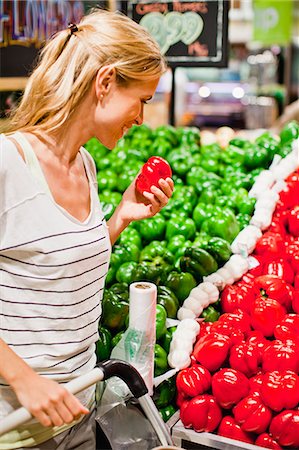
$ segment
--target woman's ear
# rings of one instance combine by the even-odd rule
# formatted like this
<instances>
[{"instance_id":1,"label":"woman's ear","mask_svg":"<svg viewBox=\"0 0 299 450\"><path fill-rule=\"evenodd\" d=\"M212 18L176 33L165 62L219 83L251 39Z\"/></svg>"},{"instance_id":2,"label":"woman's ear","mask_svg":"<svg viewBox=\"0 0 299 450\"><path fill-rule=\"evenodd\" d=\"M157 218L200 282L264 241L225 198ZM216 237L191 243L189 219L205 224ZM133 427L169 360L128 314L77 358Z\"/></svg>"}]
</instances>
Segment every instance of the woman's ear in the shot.
<instances>
[{"instance_id":1,"label":"woman's ear","mask_svg":"<svg viewBox=\"0 0 299 450\"><path fill-rule=\"evenodd\" d=\"M111 88L111 86L116 80L116 70L114 67L108 66L103 66L98 70L95 81L95 89L96 95L98 99L103 99L104 96L108 94Z\"/></svg>"}]
</instances>

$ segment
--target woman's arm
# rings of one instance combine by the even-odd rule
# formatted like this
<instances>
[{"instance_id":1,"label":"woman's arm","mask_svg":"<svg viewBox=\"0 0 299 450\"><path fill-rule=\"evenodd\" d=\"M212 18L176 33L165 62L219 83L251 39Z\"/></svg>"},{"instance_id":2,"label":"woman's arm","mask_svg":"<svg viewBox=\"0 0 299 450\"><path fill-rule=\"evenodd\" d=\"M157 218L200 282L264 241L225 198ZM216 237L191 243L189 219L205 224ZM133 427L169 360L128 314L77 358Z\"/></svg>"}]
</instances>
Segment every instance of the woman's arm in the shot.
<instances>
[{"instance_id":1,"label":"woman's arm","mask_svg":"<svg viewBox=\"0 0 299 450\"><path fill-rule=\"evenodd\" d=\"M0 338L0 358L1 362L0 369L0 374L13 389L20 403L44 426L60 426L65 423L70 423L82 414L87 414L89 411L81 404L77 398L56 382L39 375L31 368Z\"/></svg>"},{"instance_id":2,"label":"woman's arm","mask_svg":"<svg viewBox=\"0 0 299 450\"><path fill-rule=\"evenodd\" d=\"M171 178L167 178L166 180L162 179L159 180L160 189L155 186L151 186L151 193L145 192L142 195L137 192L135 188L135 179L124 193L121 201L114 213L107 223L109 229L109 233L112 246L113 245L122 231L133 221L151 217L158 213L167 203L173 192L174 186L173 182Z\"/></svg>"}]
</instances>

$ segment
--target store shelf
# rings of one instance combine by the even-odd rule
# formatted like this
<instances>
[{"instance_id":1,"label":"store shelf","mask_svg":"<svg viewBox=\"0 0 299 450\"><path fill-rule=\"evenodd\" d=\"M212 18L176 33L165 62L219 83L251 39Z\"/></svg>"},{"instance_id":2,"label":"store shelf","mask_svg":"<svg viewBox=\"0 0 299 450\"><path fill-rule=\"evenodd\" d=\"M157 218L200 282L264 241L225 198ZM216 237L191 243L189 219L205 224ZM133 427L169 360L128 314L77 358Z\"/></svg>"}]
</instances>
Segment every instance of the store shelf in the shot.
<instances>
[{"instance_id":1,"label":"store shelf","mask_svg":"<svg viewBox=\"0 0 299 450\"><path fill-rule=\"evenodd\" d=\"M193 430L185 428L180 420L172 427L172 437L175 445L180 446L187 449L207 449L211 448L215 450L264 450L264 448L259 446L254 445L231 439L220 436L210 433L203 432L199 433Z\"/></svg>"}]
</instances>

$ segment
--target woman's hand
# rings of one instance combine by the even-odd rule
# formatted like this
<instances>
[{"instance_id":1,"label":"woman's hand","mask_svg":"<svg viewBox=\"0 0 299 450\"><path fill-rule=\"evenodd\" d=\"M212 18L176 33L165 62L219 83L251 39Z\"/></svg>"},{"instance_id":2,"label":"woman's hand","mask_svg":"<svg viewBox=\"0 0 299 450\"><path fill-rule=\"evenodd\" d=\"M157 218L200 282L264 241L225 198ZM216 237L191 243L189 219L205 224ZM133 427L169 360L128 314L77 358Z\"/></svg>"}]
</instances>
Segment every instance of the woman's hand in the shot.
<instances>
[{"instance_id":1,"label":"woman's hand","mask_svg":"<svg viewBox=\"0 0 299 450\"><path fill-rule=\"evenodd\" d=\"M14 384L13 388L21 404L44 426L60 426L64 424L68 424L79 418L83 414L90 412L81 404L77 398L56 382L41 376L33 371L29 372L21 379Z\"/></svg>"},{"instance_id":2,"label":"woman's hand","mask_svg":"<svg viewBox=\"0 0 299 450\"><path fill-rule=\"evenodd\" d=\"M164 179L160 178L159 183L160 189L155 186L151 186L151 193L145 191L142 196L135 188L135 179L123 194L122 200L119 206L119 213L124 221L128 223L135 220L139 220L151 217L158 213L167 203L173 192L174 186L173 180L169 178Z\"/></svg>"},{"instance_id":3,"label":"woman's hand","mask_svg":"<svg viewBox=\"0 0 299 450\"><path fill-rule=\"evenodd\" d=\"M145 191L142 196L136 189L135 186L136 177L134 180L124 193L121 201L111 218L109 219L108 223L110 239L112 245L114 244L120 234L132 221L139 220L151 217L158 213L167 203L173 192L174 186L173 180L169 178L159 180L160 189L155 186L151 186L151 193Z\"/></svg>"}]
</instances>

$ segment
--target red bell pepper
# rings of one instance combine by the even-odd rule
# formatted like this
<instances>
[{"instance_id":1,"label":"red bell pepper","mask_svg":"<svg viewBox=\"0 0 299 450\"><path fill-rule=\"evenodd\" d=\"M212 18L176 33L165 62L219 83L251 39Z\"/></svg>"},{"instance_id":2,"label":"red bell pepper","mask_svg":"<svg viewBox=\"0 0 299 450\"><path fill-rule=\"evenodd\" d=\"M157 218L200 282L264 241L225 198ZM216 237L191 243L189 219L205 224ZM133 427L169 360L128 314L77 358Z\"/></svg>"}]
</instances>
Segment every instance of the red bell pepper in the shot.
<instances>
[{"instance_id":1,"label":"red bell pepper","mask_svg":"<svg viewBox=\"0 0 299 450\"><path fill-rule=\"evenodd\" d=\"M232 439L233 439L244 442L253 444L254 441L252 435L242 430L240 426L236 423L234 418L229 416L225 416L222 420L219 426L218 431L218 435Z\"/></svg>"},{"instance_id":2,"label":"red bell pepper","mask_svg":"<svg viewBox=\"0 0 299 450\"><path fill-rule=\"evenodd\" d=\"M293 371L297 373L299 370L299 356L298 347L294 341L290 339L284 342L277 340L273 340L270 344L265 350L262 357L262 370L265 372L269 372L277 370L279 368L280 371L289 370Z\"/></svg>"},{"instance_id":3,"label":"red bell pepper","mask_svg":"<svg viewBox=\"0 0 299 450\"><path fill-rule=\"evenodd\" d=\"M295 291L293 300L292 305L293 311L298 314L299 314L299 289Z\"/></svg>"},{"instance_id":4,"label":"red bell pepper","mask_svg":"<svg viewBox=\"0 0 299 450\"><path fill-rule=\"evenodd\" d=\"M241 427L242 431L253 432L259 434L267 430L272 418L272 413L270 409L262 403L261 399L259 395L249 395L241 400L233 409L233 414L236 421Z\"/></svg>"},{"instance_id":5,"label":"red bell pepper","mask_svg":"<svg viewBox=\"0 0 299 450\"><path fill-rule=\"evenodd\" d=\"M274 333L275 338L280 340L283 341L290 339L298 340L299 336L299 315L297 314L287 314L282 320L275 328Z\"/></svg>"},{"instance_id":6,"label":"red bell pepper","mask_svg":"<svg viewBox=\"0 0 299 450\"><path fill-rule=\"evenodd\" d=\"M222 335L217 333L211 332L198 340L194 347L193 354L198 362L208 369L208 370L213 372L220 368L226 359L228 355L231 343L230 338L227 336Z\"/></svg>"},{"instance_id":7,"label":"red bell pepper","mask_svg":"<svg viewBox=\"0 0 299 450\"><path fill-rule=\"evenodd\" d=\"M262 360L262 353L258 346L251 344L247 342L243 342L243 343L233 346L230 351L229 363L232 368L240 371L249 377L257 373L259 369L260 364Z\"/></svg>"},{"instance_id":8,"label":"red bell pepper","mask_svg":"<svg viewBox=\"0 0 299 450\"><path fill-rule=\"evenodd\" d=\"M254 302L251 313L251 324L254 329L262 332L265 337L273 336L274 330L276 326L284 317L286 312L283 306L276 300L269 298L258 297Z\"/></svg>"},{"instance_id":9,"label":"red bell pepper","mask_svg":"<svg viewBox=\"0 0 299 450\"><path fill-rule=\"evenodd\" d=\"M263 274L263 267L265 260L265 259L262 255L252 254L251 257L253 262L256 263L255 266L250 269L247 273L249 275L251 275L255 277Z\"/></svg>"},{"instance_id":10,"label":"red bell pepper","mask_svg":"<svg viewBox=\"0 0 299 450\"><path fill-rule=\"evenodd\" d=\"M274 411L278 412L284 409L291 409L298 405L299 399L299 377L293 371L276 371L268 372L263 376L263 381L260 392L261 397L263 402Z\"/></svg>"},{"instance_id":11,"label":"red bell pepper","mask_svg":"<svg viewBox=\"0 0 299 450\"><path fill-rule=\"evenodd\" d=\"M161 178L165 179L172 176L172 172L170 166L166 160L158 156L151 156L148 160L143 166L140 173L137 178L135 183L137 191L142 195L144 191L151 192L151 187L154 186L160 188L159 181Z\"/></svg>"},{"instance_id":12,"label":"red bell pepper","mask_svg":"<svg viewBox=\"0 0 299 450\"><path fill-rule=\"evenodd\" d=\"M299 205L298 205L293 208L293 209L289 211L288 220L288 229L291 235L296 236L294 237L299 237Z\"/></svg>"},{"instance_id":13,"label":"red bell pepper","mask_svg":"<svg viewBox=\"0 0 299 450\"><path fill-rule=\"evenodd\" d=\"M194 397L201 394L205 392L210 388L211 384L211 376L208 370L204 367L197 364L192 365L192 366L182 370L178 374L176 380L176 384L178 392L182 392L185 396Z\"/></svg>"},{"instance_id":14,"label":"red bell pepper","mask_svg":"<svg viewBox=\"0 0 299 450\"><path fill-rule=\"evenodd\" d=\"M284 207L284 209L288 209L298 205L299 191L299 183L297 179L296 180L297 174L293 174L291 177L286 179L286 184L283 190L279 193L280 201Z\"/></svg>"},{"instance_id":15,"label":"red bell pepper","mask_svg":"<svg viewBox=\"0 0 299 450\"><path fill-rule=\"evenodd\" d=\"M215 430L218 426L220 422L222 417L222 413L220 408L212 395L204 394L195 397L188 401L180 411L180 417L183 423L186 428L192 428L198 432L211 432Z\"/></svg>"},{"instance_id":16,"label":"red bell pepper","mask_svg":"<svg viewBox=\"0 0 299 450\"><path fill-rule=\"evenodd\" d=\"M298 272L295 276L294 281L294 288L297 290L299 290L299 274Z\"/></svg>"},{"instance_id":17,"label":"red bell pepper","mask_svg":"<svg viewBox=\"0 0 299 450\"><path fill-rule=\"evenodd\" d=\"M218 321L213 323L212 330L215 334L216 333L227 336L230 338L230 346L235 345L240 343L244 341L245 337L241 330L234 328L234 327L231 323L225 322L220 322L218 318Z\"/></svg>"},{"instance_id":18,"label":"red bell pepper","mask_svg":"<svg viewBox=\"0 0 299 450\"><path fill-rule=\"evenodd\" d=\"M269 341L264 337L261 331L255 330L248 333L246 342L252 345L257 346L261 353L262 352L263 352L265 348L269 345Z\"/></svg>"},{"instance_id":19,"label":"red bell pepper","mask_svg":"<svg viewBox=\"0 0 299 450\"><path fill-rule=\"evenodd\" d=\"M269 449L274 450L282 450L282 447L278 444L276 440L275 440L267 433L263 433L259 435L255 442L255 445Z\"/></svg>"},{"instance_id":20,"label":"red bell pepper","mask_svg":"<svg viewBox=\"0 0 299 450\"><path fill-rule=\"evenodd\" d=\"M271 423L270 428L270 432L280 445L290 447L293 449L299 449L299 410L286 410L274 417Z\"/></svg>"},{"instance_id":21,"label":"red bell pepper","mask_svg":"<svg viewBox=\"0 0 299 450\"><path fill-rule=\"evenodd\" d=\"M254 284L261 294L269 297L276 300L281 304L285 306L288 311L291 308L291 304L293 299L294 291L293 287L288 283L285 280L281 279L276 275L263 275L258 277L254 280Z\"/></svg>"},{"instance_id":22,"label":"red bell pepper","mask_svg":"<svg viewBox=\"0 0 299 450\"><path fill-rule=\"evenodd\" d=\"M248 395L249 389L249 382L246 376L241 372L237 370L230 368L222 368L212 376L212 391L215 398L219 405L225 409L230 409L234 405L238 403L241 399Z\"/></svg>"},{"instance_id":23,"label":"red bell pepper","mask_svg":"<svg viewBox=\"0 0 299 450\"><path fill-rule=\"evenodd\" d=\"M274 255L276 257L281 257L285 252L285 248L283 238L280 234L267 231L259 238L256 244L255 251L256 255L262 255L268 259L272 259Z\"/></svg>"},{"instance_id":24,"label":"red bell pepper","mask_svg":"<svg viewBox=\"0 0 299 450\"><path fill-rule=\"evenodd\" d=\"M296 244L291 244L288 248L288 256L290 263L291 266L295 273L299 273L299 246L296 242Z\"/></svg>"},{"instance_id":25,"label":"red bell pepper","mask_svg":"<svg viewBox=\"0 0 299 450\"><path fill-rule=\"evenodd\" d=\"M218 322L223 323L228 323L232 325L235 329L239 329L242 333L247 333L251 331L250 322L251 322L250 317L247 313L240 309L236 309L231 313L225 313L220 316L218 320Z\"/></svg>"},{"instance_id":26,"label":"red bell pepper","mask_svg":"<svg viewBox=\"0 0 299 450\"><path fill-rule=\"evenodd\" d=\"M289 262L284 258L280 258L273 261L270 261L264 265L264 271L266 274L273 275L277 276L288 283L292 284L294 280L294 272L293 268Z\"/></svg>"},{"instance_id":27,"label":"red bell pepper","mask_svg":"<svg viewBox=\"0 0 299 450\"><path fill-rule=\"evenodd\" d=\"M232 312L237 308L241 308L244 301L244 297L237 287L234 285L227 285L223 290L221 294L221 307L223 312L228 313Z\"/></svg>"},{"instance_id":28,"label":"red bell pepper","mask_svg":"<svg viewBox=\"0 0 299 450\"><path fill-rule=\"evenodd\" d=\"M259 373L249 379L249 383L250 389L249 393L252 394L256 394L260 393L261 387L263 383L263 375L260 371Z\"/></svg>"}]
</instances>

